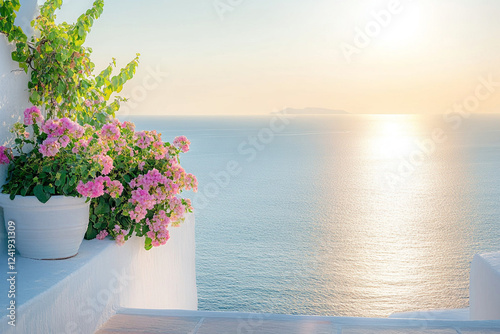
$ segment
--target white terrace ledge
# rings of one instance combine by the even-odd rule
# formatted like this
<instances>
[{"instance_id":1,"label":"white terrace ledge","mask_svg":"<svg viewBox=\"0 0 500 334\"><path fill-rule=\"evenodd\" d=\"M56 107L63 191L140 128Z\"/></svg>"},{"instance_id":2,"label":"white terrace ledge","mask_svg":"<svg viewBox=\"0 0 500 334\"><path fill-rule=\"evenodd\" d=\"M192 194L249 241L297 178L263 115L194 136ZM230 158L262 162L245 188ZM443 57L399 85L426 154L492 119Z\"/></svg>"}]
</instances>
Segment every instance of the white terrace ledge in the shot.
<instances>
[{"instance_id":1,"label":"white terrace ledge","mask_svg":"<svg viewBox=\"0 0 500 334\"><path fill-rule=\"evenodd\" d=\"M144 239L133 238L120 247L113 240L84 240L76 257L64 260L33 260L16 255L15 303L16 326L12 327L8 323L10 297L8 299L9 283L5 278L0 281L1 308L0 317L0 333L58 333L62 334L93 333L121 308L158 309L174 309L197 310L197 295L195 265L195 223L193 214L188 214L185 222L176 228L170 228L171 238L165 245L146 251L143 246ZM6 277L8 266L5 243L1 242L3 248L0 252L0 268L4 268L2 277Z\"/></svg>"},{"instance_id":2,"label":"white terrace ledge","mask_svg":"<svg viewBox=\"0 0 500 334\"><path fill-rule=\"evenodd\" d=\"M401 319L367 318L287 315L226 312L189 311L169 310L150 310L122 309L104 326L96 334L138 333L159 334L165 333L174 334L245 334L302 334L306 333L323 334L489 334L500 333L500 321L461 321Z\"/></svg>"},{"instance_id":3,"label":"white terrace ledge","mask_svg":"<svg viewBox=\"0 0 500 334\"><path fill-rule=\"evenodd\" d=\"M436 310L413 312L397 313L391 315L391 318L404 318L434 320L438 319L443 320L481 321L482 320L500 320L500 252L492 252L490 253L476 254L473 259L471 266L470 276L469 297L470 308L466 309Z\"/></svg>"}]
</instances>

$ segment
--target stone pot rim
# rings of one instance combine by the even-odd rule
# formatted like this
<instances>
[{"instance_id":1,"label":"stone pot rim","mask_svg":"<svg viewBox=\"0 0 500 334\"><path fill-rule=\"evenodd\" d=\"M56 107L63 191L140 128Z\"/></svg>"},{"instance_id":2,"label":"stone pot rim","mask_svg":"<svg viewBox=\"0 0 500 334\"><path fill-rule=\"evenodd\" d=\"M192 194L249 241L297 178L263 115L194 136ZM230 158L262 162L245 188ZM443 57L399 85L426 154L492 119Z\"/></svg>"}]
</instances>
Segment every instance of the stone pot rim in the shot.
<instances>
[{"instance_id":1,"label":"stone pot rim","mask_svg":"<svg viewBox=\"0 0 500 334\"><path fill-rule=\"evenodd\" d=\"M25 196L17 195L12 201L10 198L10 194L0 193L0 207L6 206L13 207L30 207L43 205L46 206L65 206L72 205L85 204L87 197L76 197L61 195L54 195L45 203L40 202L34 195L29 196Z\"/></svg>"}]
</instances>

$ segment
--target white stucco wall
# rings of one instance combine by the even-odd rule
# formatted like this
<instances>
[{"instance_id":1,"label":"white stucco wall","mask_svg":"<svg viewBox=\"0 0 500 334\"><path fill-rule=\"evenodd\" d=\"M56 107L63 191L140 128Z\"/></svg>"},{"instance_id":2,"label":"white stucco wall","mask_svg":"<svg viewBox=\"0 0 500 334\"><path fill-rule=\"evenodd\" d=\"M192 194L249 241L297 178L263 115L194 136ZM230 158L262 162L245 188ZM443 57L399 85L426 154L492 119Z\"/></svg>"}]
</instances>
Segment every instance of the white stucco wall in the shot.
<instances>
[{"instance_id":1,"label":"white stucco wall","mask_svg":"<svg viewBox=\"0 0 500 334\"><path fill-rule=\"evenodd\" d=\"M17 257L16 262L16 327L10 326L7 320L9 301L7 294L9 284L6 279L0 280L0 333L7 334L55 333L60 334L92 334L121 308L142 309L174 309L197 310L197 294L195 268L195 218L193 214L188 214L185 222L176 228L170 228L171 238L164 246L144 251L144 238L133 238L120 247L112 240L84 240L77 256L65 260L43 261ZM7 264L7 254L0 254L0 262Z\"/></svg>"},{"instance_id":2,"label":"white stucco wall","mask_svg":"<svg viewBox=\"0 0 500 334\"><path fill-rule=\"evenodd\" d=\"M473 259L470 272L469 301L470 308L464 309L433 310L413 312L395 313L389 317L393 318L420 319L432 320L434 319L447 320L459 320L463 321L470 320L474 321L491 320L500 320L500 252L493 252L491 253L476 254Z\"/></svg>"},{"instance_id":3,"label":"white stucco wall","mask_svg":"<svg viewBox=\"0 0 500 334\"><path fill-rule=\"evenodd\" d=\"M17 62L12 61L11 54L15 47L15 43L8 43L7 39L4 35L0 35L0 145L7 145L12 143L12 137L9 131L12 124L20 120L24 109L30 105L28 100L29 96L27 88L28 76L19 67ZM16 24L20 26L26 34L30 35L32 31L29 23L33 18L36 12L36 0L24 0L20 10L16 19Z\"/></svg>"},{"instance_id":4,"label":"white stucco wall","mask_svg":"<svg viewBox=\"0 0 500 334\"><path fill-rule=\"evenodd\" d=\"M24 71L20 70L17 62L12 61L11 54L15 47L14 43L8 43L7 39L4 35L0 35L0 145L7 146L12 146L13 137L9 130L15 122L22 120L23 110L30 106L28 90L27 91L28 76ZM37 12L37 0L21 0L21 8L17 16L15 23L21 27L28 36L32 34L32 30L30 23ZM0 224L0 246L3 252L6 248L2 246L5 241L5 229L3 224ZM0 164L0 185L4 184L6 173L6 166ZM3 222L3 212L0 207L0 221Z\"/></svg>"},{"instance_id":5,"label":"white stucco wall","mask_svg":"<svg viewBox=\"0 0 500 334\"><path fill-rule=\"evenodd\" d=\"M500 252L493 252L495 253L476 254L472 262L470 277L470 296L469 300L470 306L470 320L500 320Z\"/></svg>"}]
</instances>

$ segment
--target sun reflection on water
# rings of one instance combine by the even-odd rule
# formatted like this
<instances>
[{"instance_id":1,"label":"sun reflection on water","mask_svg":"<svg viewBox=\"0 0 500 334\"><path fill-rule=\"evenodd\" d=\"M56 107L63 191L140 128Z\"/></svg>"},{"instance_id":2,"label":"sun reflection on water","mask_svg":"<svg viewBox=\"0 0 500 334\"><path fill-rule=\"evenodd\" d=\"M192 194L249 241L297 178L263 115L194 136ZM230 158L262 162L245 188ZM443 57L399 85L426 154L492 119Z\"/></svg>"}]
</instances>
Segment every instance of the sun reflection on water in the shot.
<instances>
[{"instance_id":1,"label":"sun reflection on water","mask_svg":"<svg viewBox=\"0 0 500 334\"><path fill-rule=\"evenodd\" d=\"M327 193L321 210L326 210L321 241L318 246L319 272L327 294L331 294L331 300L349 300L344 305L332 305L332 310L342 310L340 314L386 316L394 312L434 308L445 308L458 303L466 307L467 297L467 285L460 286L463 292L458 301L449 297L455 295L452 291L464 277L457 277L469 263L454 255L464 253L464 245L470 243L470 222L460 214L470 206L467 187L456 188L460 178L466 177L467 171L461 169L460 156L440 155L441 146L397 189L388 190L381 185L380 179L387 169L403 161L415 148L415 142L426 137L428 125L413 116L375 116L360 131L372 134L367 137L354 135L345 139L349 147L340 155L350 157L339 161L335 155L325 156L324 175L329 181L320 192ZM435 304L429 303L429 295L435 296Z\"/></svg>"},{"instance_id":2,"label":"sun reflection on water","mask_svg":"<svg viewBox=\"0 0 500 334\"><path fill-rule=\"evenodd\" d=\"M370 132L372 133L372 142L367 148L371 149L367 154L374 153L386 158L400 157L409 154L414 145L412 141L412 134L417 130L415 125L418 125L405 117L388 115L387 116L383 116L384 120L383 122L374 122L373 127Z\"/></svg>"}]
</instances>

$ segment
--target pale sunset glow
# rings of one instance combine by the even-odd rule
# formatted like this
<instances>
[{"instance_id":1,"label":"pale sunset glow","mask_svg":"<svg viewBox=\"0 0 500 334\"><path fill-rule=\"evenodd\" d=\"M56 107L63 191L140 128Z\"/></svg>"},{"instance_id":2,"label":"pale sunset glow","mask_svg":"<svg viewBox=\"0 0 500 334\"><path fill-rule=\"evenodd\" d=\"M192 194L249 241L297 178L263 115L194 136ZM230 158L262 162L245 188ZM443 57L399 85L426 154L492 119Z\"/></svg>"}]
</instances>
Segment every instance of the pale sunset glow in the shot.
<instances>
[{"instance_id":1,"label":"pale sunset glow","mask_svg":"<svg viewBox=\"0 0 500 334\"><path fill-rule=\"evenodd\" d=\"M401 12L401 17L394 17L394 23L398 27L393 29L388 29L387 32L380 36L380 43L382 47L395 51L405 49L409 51L413 51L418 50L423 38L425 37L428 26L424 13L430 9L428 8L424 8L420 3L417 2L413 3L409 3L405 9L406 13Z\"/></svg>"},{"instance_id":2,"label":"pale sunset glow","mask_svg":"<svg viewBox=\"0 0 500 334\"><path fill-rule=\"evenodd\" d=\"M346 110L351 113L443 113L456 102L471 93L480 76L491 74L499 83L498 58L500 51L500 2L491 0L470 1L394 0L334 1L324 0L302 1L234 1L230 4L225 0L166 2L151 1L107 0L102 19L97 22L87 44L92 45L98 69L110 62L109 55L119 55L118 63L123 64L137 53L141 52L141 65L133 82L123 89L132 102L121 113L130 114L180 115L191 114L266 114L288 107L296 108L315 107ZM58 18L70 21L91 4L90 0L66 2ZM477 112L497 112L500 98L498 94L480 103Z\"/></svg>"}]
</instances>

